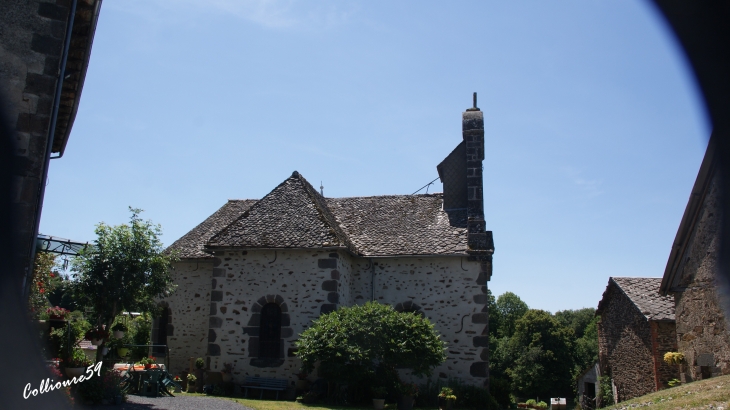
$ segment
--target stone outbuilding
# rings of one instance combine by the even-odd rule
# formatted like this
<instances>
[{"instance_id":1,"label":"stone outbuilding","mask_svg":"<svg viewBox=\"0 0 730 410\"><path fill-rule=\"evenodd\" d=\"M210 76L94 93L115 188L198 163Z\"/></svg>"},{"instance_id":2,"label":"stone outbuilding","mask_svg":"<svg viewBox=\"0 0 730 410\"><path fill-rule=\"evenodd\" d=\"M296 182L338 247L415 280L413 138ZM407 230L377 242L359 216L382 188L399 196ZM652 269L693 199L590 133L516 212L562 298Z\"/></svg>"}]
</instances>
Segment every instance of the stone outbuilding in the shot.
<instances>
[{"instance_id":1,"label":"stone outbuilding","mask_svg":"<svg viewBox=\"0 0 730 410\"><path fill-rule=\"evenodd\" d=\"M596 312L600 317L598 325L600 375L610 375L613 383L614 398L617 402L626 400L665 388L669 381L679 377L678 367L666 364L662 359L665 353L677 350L675 323L674 301L671 297L658 295L661 278L639 278L611 277Z\"/></svg>"},{"instance_id":2,"label":"stone outbuilding","mask_svg":"<svg viewBox=\"0 0 730 410\"><path fill-rule=\"evenodd\" d=\"M597 408L596 398L599 397L600 381L600 370L599 363L595 362L592 366L582 372L577 379L577 383L578 403L580 403L582 409L593 409Z\"/></svg>"},{"instance_id":3,"label":"stone outbuilding","mask_svg":"<svg viewBox=\"0 0 730 410\"><path fill-rule=\"evenodd\" d=\"M727 319L723 311L716 281L721 229L720 187L718 165L715 155L715 143L714 136L710 141L677 233L661 284L660 291L662 295L672 295L675 304L678 350L685 355L680 381L687 382L730 373L730 336Z\"/></svg>"},{"instance_id":4,"label":"stone outbuilding","mask_svg":"<svg viewBox=\"0 0 730 410\"><path fill-rule=\"evenodd\" d=\"M169 247L181 257L173 274L178 291L164 300L168 314L154 321L153 342L169 344L171 371L187 370L190 357L206 357L208 374L214 379L225 363L233 364L233 382L242 383L247 375L287 379L293 387L300 369L295 345L298 335L323 313L373 300L393 306L396 310L419 312L431 320L447 345L448 361L435 369L434 376L443 378L456 377L469 384L488 387L488 341L487 282L492 275L493 233L485 230L482 185L482 163L484 156L483 113L474 107L463 113L463 140L437 168L445 193L339 198L325 198L297 171L260 200L232 200Z\"/></svg>"}]
</instances>

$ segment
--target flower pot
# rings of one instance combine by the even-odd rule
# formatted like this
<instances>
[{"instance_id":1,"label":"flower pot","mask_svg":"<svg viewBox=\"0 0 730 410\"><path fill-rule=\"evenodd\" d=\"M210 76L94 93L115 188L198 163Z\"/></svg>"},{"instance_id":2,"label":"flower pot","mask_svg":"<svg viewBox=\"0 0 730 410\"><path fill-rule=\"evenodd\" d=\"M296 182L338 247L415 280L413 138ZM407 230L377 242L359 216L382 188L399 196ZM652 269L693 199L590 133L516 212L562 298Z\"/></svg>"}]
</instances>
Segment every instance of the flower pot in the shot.
<instances>
[{"instance_id":1,"label":"flower pot","mask_svg":"<svg viewBox=\"0 0 730 410\"><path fill-rule=\"evenodd\" d=\"M64 316L56 315L49 315L49 320L61 321L65 321L65 317Z\"/></svg>"},{"instance_id":2,"label":"flower pot","mask_svg":"<svg viewBox=\"0 0 730 410\"><path fill-rule=\"evenodd\" d=\"M413 396L401 396L398 400L397 405L397 409L400 410L412 410L413 406L415 400Z\"/></svg>"},{"instance_id":3,"label":"flower pot","mask_svg":"<svg viewBox=\"0 0 730 410\"><path fill-rule=\"evenodd\" d=\"M144 369L147 370L151 369L152 368L152 364L144 364Z\"/></svg>"},{"instance_id":4,"label":"flower pot","mask_svg":"<svg viewBox=\"0 0 730 410\"><path fill-rule=\"evenodd\" d=\"M129 348L117 348L117 353L119 356L120 357L126 357L129 352Z\"/></svg>"},{"instance_id":5,"label":"flower pot","mask_svg":"<svg viewBox=\"0 0 730 410\"><path fill-rule=\"evenodd\" d=\"M188 383L187 390L188 393L194 393L195 391L195 383Z\"/></svg>"},{"instance_id":6,"label":"flower pot","mask_svg":"<svg viewBox=\"0 0 730 410\"><path fill-rule=\"evenodd\" d=\"M451 410L453 405L454 400L447 400L446 398L440 397L438 399L439 410Z\"/></svg>"},{"instance_id":7,"label":"flower pot","mask_svg":"<svg viewBox=\"0 0 730 410\"><path fill-rule=\"evenodd\" d=\"M113 335L116 339L120 339L124 337L124 331L113 331Z\"/></svg>"},{"instance_id":8,"label":"flower pot","mask_svg":"<svg viewBox=\"0 0 730 410\"><path fill-rule=\"evenodd\" d=\"M85 367L72 367L74 368L66 367L65 370L66 375L71 378L80 376L84 374L86 369Z\"/></svg>"},{"instance_id":9,"label":"flower pot","mask_svg":"<svg viewBox=\"0 0 730 410\"><path fill-rule=\"evenodd\" d=\"M103 343L103 339L91 339L90 341L92 345L97 346L101 345Z\"/></svg>"},{"instance_id":10,"label":"flower pot","mask_svg":"<svg viewBox=\"0 0 730 410\"><path fill-rule=\"evenodd\" d=\"M223 372L221 373L222 381L225 382L230 382L232 379L232 374L230 373Z\"/></svg>"},{"instance_id":11,"label":"flower pot","mask_svg":"<svg viewBox=\"0 0 730 410\"><path fill-rule=\"evenodd\" d=\"M372 399L373 404L373 408L376 410L380 410L384 409L385 399Z\"/></svg>"}]
</instances>

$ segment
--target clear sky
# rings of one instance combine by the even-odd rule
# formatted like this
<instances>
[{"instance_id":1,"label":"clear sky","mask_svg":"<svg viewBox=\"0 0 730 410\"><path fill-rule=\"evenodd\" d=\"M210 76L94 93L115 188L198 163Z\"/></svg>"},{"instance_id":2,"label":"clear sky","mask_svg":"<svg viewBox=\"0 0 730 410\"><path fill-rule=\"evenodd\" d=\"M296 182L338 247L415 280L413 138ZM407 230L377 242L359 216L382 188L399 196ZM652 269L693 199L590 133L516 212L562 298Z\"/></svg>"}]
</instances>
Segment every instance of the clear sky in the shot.
<instances>
[{"instance_id":1,"label":"clear sky","mask_svg":"<svg viewBox=\"0 0 730 410\"><path fill-rule=\"evenodd\" d=\"M104 0L81 103L64 157L51 162L41 227L41 233L91 242L95 223L119 224L128 221L128 205L146 210L143 216L163 225L165 244L169 245L231 199L261 198L296 170L329 197L410 194L438 176L435 167L461 140L461 113L471 105L475 90L485 119L485 220L495 239L494 272L490 285L495 295L511 290L533 307L553 311L597 306L610 276L661 276L712 129L689 67L667 27L649 2L633 0L515 1L433 1ZM443 190L437 182L429 192Z\"/></svg>"}]
</instances>

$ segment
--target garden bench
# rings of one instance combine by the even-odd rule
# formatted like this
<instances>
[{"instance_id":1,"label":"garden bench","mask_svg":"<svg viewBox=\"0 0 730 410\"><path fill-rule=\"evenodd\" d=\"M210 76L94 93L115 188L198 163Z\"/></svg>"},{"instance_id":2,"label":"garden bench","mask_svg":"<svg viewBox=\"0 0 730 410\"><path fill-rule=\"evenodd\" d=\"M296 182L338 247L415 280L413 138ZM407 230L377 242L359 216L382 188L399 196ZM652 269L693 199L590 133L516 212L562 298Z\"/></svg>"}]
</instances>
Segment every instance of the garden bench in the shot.
<instances>
[{"instance_id":1,"label":"garden bench","mask_svg":"<svg viewBox=\"0 0 730 410\"><path fill-rule=\"evenodd\" d=\"M287 380L272 378L266 378L253 376L249 376L245 378L245 382L241 387L245 389L245 397L248 397L248 388L261 390L260 399L262 399L264 390L272 390L276 391L276 399L278 400L279 391L284 391L287 386Z\"/></svg>"}]
</instances>

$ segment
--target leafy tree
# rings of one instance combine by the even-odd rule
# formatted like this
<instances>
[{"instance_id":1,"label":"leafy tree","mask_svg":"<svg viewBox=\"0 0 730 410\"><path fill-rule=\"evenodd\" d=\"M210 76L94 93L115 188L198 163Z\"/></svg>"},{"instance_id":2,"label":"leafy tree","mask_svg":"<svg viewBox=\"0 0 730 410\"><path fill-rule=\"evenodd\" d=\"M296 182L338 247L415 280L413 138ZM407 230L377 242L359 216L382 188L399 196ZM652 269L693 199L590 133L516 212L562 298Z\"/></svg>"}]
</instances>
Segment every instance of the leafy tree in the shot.
<instances>
[{"instance_id":1,"label":"leafy tree","mask_svg":"<svg viewBox=\"0 0 730 410\"><path fill-rule=\"evenodd\" d=\"M574 377L577 377L581 372L594 364L598 359L598 340L597 323L600 318L595 316L587 325L583 331L583 336L575 340L575 358L576 364L575 366Z\"/></svg>"},{"instance_id":2,"label":"leafy tree","mask_svg":"<svg viewBox=\"0 0 730 410\"><path fill-rule=\"evenodd\" d=\"M498 331L501 325L502 321L501 313L496 303L496 300L492 293L490 289L487 289L488 301L487 305L489 316L489 332L490 340L498 337Z\"/></svg>"},{"instance_id":3,"label":"leafy tree","mask_svg":"<svg viewBox=\"0 0 730 410\"><path fill-rule=\"evenodd\" d=\"M297 343L297 355L302 361L302 367L305 372L312 372L316 362L320 362L319 374L329 380L348 383L372 380L379 364L392 368L397 367L409 368L418 376L428 375L433 368L446 360L445 343L441 341L433 326L426 318L414 313L397 312L390 306L371 301L362 306L344 307L314 320L312 326L301 334Z\"/></svg>"},{"instance_id":4,"label":"leafy tree","mask_svg":"<svg viewBox=\"0 0 730 410\"><path fill-rule=\"evenodd\" d=\"M561 325L549 312L534 309L526 312L515 324L515 331L509 341L508 349L510 355L516 359L511 367L505 371L511 378L513 390L520 397L566 397L572 392L572 372L574 365L572 340L574 331Z\"/></svg>"},{"instance_id":5,"label":"leafy tree","mask_svg":"<svg viewBox=\"0 0 730 410\"><path fill-rule=\"evenodd\" d=\"M555 313L555 317L561 325L570 328L574 331L575 337L579 338L583 337L585 329L595 318L595 308L584 308L577 310L569 310L559 311Z\"/></svg>"},{"instance_id":6,"label":"leafy tree","mask_svg":"<svg viewBox=\"0 0 730 410\"><path fill-rule=\"evenodd\" d=\"M528 305L515 294L511 292L506 292L497 298L496 307L499 313L499 326L498 333L500 337L511 337L515 330L515 324L529 309Z\"/></svg>"},{"instance_id":7,"label":"leafy tree","mask_svg":"<svg viewBox=\"0 0 730 410\"><path fill-rule=\"evenodd\" d=\"M112 227L103 223L98 224L95 231L97 236L94 245L83 250L73 261L74 276L77 280L74 286L75 299L80 306L89 308L93 312L89 320L98 328L103 326L108 330L119 312L128 311L151 312L156 310L156 297L165 296L174 290L171 274L171 266L174 256L163 253L163 246L160 240L161 228L150 221L143 221L139 216L142 210L130 208L130 223ZM101 358L101 349L98 349L97 360Z\"/></svg>"}]
</instances>

